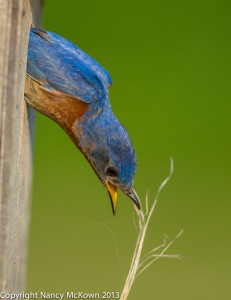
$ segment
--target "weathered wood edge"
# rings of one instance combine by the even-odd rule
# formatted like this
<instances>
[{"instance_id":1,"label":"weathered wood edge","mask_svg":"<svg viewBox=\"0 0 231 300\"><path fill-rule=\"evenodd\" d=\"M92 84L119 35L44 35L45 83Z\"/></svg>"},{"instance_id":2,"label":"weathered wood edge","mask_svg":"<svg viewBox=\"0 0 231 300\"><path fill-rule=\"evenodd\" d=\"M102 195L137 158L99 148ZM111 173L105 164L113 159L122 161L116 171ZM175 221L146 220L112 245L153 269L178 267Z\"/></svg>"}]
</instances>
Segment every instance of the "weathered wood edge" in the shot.
<instances>
[{"instance_id":1,"label":"weathered wood edge","mask_svg":"<svg viewBox=\"0 0 231 300\"><path fill-rule=\"evenodd\" d=\"M29 130L28 113L24 98L24 88L29 31L32 23L32 18L30 0L0 0L0 111L0 291L13 292L19 292L23 291L25 284L27 249L30 195L32 160L32 155L31 140ZM41 1L37 0L31 2L37 22L40 18ZM39 25L35 20L35 26Z\"/></svg>"}]
</instances>

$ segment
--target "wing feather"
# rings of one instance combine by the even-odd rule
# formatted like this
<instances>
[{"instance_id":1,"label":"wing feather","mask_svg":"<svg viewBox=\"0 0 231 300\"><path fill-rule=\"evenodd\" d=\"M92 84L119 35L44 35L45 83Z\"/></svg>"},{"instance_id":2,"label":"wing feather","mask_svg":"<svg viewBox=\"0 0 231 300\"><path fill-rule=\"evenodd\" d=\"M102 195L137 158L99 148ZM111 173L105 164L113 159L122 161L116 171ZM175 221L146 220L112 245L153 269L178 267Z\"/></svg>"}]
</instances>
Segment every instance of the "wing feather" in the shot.
<instances>
[{"instance_id":1,"label":"wing feather","mask_svg":"<svg viewBox=\"0 0 231 300\"><path fill-rule=\"evenodd\" d=\"M107 71L94 60L80 49L69 41L53 33L39 29L32 28L30 34L28 53L27 73L45 88L52 91L56 90L68 95L79 99L88 103L92 103L97 101L101 101L105 99L108 93L108 86L110 86L112 82L111 78Z\"/></svg>"}]
</instances>

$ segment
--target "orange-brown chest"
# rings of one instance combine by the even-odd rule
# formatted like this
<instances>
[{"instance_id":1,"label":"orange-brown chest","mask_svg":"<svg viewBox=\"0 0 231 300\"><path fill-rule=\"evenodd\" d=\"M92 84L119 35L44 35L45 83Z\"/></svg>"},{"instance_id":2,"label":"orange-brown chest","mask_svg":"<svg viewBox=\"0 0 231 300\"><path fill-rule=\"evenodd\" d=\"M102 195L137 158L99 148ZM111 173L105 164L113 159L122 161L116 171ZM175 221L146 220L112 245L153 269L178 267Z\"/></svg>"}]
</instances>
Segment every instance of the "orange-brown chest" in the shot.
<instances>
[{"instance_id":1,"label":"orange-brown chest","mask_svg":"<svg viewBox=\"0 0 231 300\"><path fill-rule=\"evenodd\" d=\"M76 139L74 125L76 121L81 119L84 115L88 107L88 103L82 101L76 98L67 95L57 91L51 91L46 89L41 86L39 82L27 75L25 83L25 98L28 104L36 110L47 116L52 119L62 127L72 139Z\"/></svg>"}]
</instances>

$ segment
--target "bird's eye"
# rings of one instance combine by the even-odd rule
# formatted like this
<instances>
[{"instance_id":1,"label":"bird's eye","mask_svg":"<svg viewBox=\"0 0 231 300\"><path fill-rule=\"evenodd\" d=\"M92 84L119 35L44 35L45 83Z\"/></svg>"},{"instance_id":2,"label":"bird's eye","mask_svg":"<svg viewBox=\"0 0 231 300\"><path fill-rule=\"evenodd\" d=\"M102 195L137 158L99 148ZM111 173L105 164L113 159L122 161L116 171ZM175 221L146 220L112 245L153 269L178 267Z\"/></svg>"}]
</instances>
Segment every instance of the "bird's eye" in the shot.
<instances>
[{"instance_id":1,"label":"bird's eye","mask_svg":"<svg viewBox=\"0 0 231 300\"><path fill-rule=\"evenodd\" d=\"M106 174L110 177L117 177L118 174L117 173L116 169L114 167L110 166L106 169Z\"/></svg>"}]
</instances>

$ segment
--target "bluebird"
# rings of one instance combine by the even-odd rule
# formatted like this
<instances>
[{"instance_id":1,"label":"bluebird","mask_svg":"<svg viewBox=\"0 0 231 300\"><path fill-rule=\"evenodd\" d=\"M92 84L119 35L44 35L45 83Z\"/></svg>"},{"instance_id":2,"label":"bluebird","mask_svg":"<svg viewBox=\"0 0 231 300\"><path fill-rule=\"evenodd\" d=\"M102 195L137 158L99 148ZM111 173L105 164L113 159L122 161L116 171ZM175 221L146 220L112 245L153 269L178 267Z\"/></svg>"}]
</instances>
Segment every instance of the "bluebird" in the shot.
<instances>
[{"instance_id":1,"label":"bluebird","mask_svg":"<svg viewBox=\"0 0 231 300\"><path fill-rule=\"evenodd\" d=\"M136 193L133 187L133 179L135 174L137 162L135 152L131 141L125 128L118 120L113 113L110 105L108 90L112 83L112 80L108 72L98 63L74 44L60 36L54 33L39 29L31 28L30 32L28 52L27 72L25 86L25 98L29 106L50 118L61 126L88 161L101 182L107 189L110 197L113 213L115 215L117 199L117 190L118 188L131 198L138 209L140 209L140 204Z\"/></svg>"}]
</instances>

